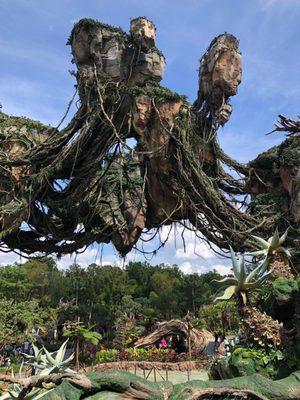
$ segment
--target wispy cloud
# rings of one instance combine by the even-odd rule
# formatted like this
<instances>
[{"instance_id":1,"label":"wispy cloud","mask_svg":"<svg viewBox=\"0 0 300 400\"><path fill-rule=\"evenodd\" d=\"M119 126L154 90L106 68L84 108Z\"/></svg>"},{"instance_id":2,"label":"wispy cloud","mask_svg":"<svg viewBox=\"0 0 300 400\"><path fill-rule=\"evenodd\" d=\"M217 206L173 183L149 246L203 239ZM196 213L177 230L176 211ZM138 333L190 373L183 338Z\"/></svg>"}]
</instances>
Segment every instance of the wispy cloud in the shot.
<instances>
[{"instance_id":1,"label":"wispy cloud","mask_svg":"<svg viewBox=\"0 0 300 400\"><path fill-rule=\"evenodd\" d=\"M275 7L289 7L300 6L299 0L259 0L259 2L261 6L264 10L269 10Z\"/></svg>"},{"instance_id":2,"label":"wispy cloud","mask_svg":"<svg viewBox=\"0 0 300 400\"><path fill-rule=\"evenodd\" d=\"M65 58L64 55L51 52L49 50L36 47L28 46L24 46L24 44L17 43L12 41L4 41L3 38L0 42L0 56L5 58L10 57L12 62L16 61L20 62L25 60L30 62L32 65L40 67L47 67L47 69L62 73L67 64L68 61L67 54ZM50 24L49 30L51 26Z\"/></svg>"},{"instance_id":3,"label":"wispy cloud","mask_svg":"<svg viewBox=\"0 0 300 400\"><path fill-rule=\"evenodd\" d=\"M3 112L13 115L23 115L33 119L39 120L47 125L57 125L73 94L74 89L71 87L60 88L50 87L43 82L33 79L20 78L8 74L8 75L0 77L0 101L3 108ZM56 104L61 104L59 109Z\"/></svg>"}]
</instances>

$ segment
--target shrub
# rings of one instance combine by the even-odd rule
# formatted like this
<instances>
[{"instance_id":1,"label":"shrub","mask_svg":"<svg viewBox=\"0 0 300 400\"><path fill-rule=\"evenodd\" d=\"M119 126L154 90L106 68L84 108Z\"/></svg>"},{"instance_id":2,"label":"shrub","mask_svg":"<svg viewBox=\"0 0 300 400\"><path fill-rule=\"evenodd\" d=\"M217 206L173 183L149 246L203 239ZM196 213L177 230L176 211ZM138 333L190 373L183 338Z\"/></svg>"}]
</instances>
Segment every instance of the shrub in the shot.
<instances>
[{"instance_id":1,"label":"shrub","mask_svg":"<svg viewBox=\"0 0 300 400\"><path fill-rule=\"evenodd\" d=\"M95 358L97 359L95 361L99 363L104 363L117 361L118 351L114 349L105 349L98 352L97 353Z\"/></svg>"},{"instance_id":2,"label":"shrub","mask_svg":"<svg viewBox=\"0 0 300 400\"><path fill-rule=\"evenodd\" d=\"M177 354L174 350L170 349L148 349L140 348L136 349L130 348L119 352L115 349L109 350L102 350L97 353L95 360L95 362L101 363L117 361L137 361L168 362L189 361L189 354L185 353ZM191 360L197 360L203 357L203 353L196 351L192 351L191 356Z\"/></svg>"},{"instance_id":3,"label":"shrub","mask_svg":"<svg viewBox=\"0 0 300 400\"><path fill-rule=\"evenodd\" d=\"M230 334L230 333L238 331L240 322L236 305L234 301L230 300L231 301L221 301L218 303L214 303L200 307L199 312L199 320L202 322L201 327L206 329L212 332L217 332L224 329L225 334ZM200 327L199 322L197 327Z\"/></svg>"},{"instance_id":4,"label":"shrub","mask_svg":"<svg viewBox=\"0 0 300 400\"><path fill-rule=\"evenodd\" d=\"M269 378L277 378L281 360L283 360L284 356L281 351L271 348L268 350L264 350L246 347L237 347L230 356L223 357L223 358L212 365L211 373L214 379L224 379L242 376L250 375L257 373Z\"/></svg>"}]
</instances>

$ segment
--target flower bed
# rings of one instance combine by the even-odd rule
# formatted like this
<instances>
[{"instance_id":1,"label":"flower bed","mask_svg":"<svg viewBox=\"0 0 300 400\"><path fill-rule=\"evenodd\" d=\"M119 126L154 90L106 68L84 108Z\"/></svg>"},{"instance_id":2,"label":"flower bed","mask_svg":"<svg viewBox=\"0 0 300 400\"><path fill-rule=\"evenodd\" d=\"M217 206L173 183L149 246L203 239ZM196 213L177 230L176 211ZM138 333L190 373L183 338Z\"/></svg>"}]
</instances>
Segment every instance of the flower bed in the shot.
<instances>
[{"instance_id":1,"label":"flower bed","mask_svg":"<svg viewBox=\"0 0 300 400\"><path fill-rule=\"evenodd\" d=\"M96 355L94 361L96 363L104 363L122 361L139 361L160 362L175 363L189 361L197 361L203 359L207 359L203 352L193 351L191 353L191 359L188 353L184 353L178 354L174 350L170 349L145 349L141 348L137 349L130 349L120 352L114 349L107 349L99 351Z\"/></svg>"}]
</instances>

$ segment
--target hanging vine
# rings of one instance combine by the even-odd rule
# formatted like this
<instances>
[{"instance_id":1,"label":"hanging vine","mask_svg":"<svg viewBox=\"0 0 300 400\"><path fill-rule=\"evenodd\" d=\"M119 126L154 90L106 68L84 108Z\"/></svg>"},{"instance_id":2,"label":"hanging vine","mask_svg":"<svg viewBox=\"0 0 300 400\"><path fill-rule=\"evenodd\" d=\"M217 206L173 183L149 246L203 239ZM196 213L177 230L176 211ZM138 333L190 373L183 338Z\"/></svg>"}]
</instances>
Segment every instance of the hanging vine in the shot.
<instances>
[{"instance_id":1,"label":"hanging vine","mask_svg":"<svg viewBox=\"0 0 300 400\"><path fill-rule=\"evenodd\" d=\"M294 247L299 250L300 190L299 183L300 165L299 122L280 117L280 123L274 130L287 132L288 137L278 146L246 165L237 162L223 152L218 143L217 130L229 120L232 110L229 99L236 94L241 78L241 58L236 37L228 34L220 35L213 40L200 62L198 99L191 106L184 97L161 86L165 60L162 54L155 46L156 29L153 23L145 18L138 18L131 21L130 33L90 19L84 19L76 23L68 40L77 67L76 78L76 91L80 99L77 112L64 129L53 128L22 117L12 117L0 113L0 161L1 171L0 194L0 220L2 249L20 251L30 254L36 252L64 254L78 251L94 242L103 243L112 242L122 255L127 254L136 244L142 233L153 229L158 231L161 226L179 222L205 240L221 249L227 249L230 242L237 250L253 249L252 234L268 237L277 225L282 230L289 226Z\"/></svg>"}]
</instances>

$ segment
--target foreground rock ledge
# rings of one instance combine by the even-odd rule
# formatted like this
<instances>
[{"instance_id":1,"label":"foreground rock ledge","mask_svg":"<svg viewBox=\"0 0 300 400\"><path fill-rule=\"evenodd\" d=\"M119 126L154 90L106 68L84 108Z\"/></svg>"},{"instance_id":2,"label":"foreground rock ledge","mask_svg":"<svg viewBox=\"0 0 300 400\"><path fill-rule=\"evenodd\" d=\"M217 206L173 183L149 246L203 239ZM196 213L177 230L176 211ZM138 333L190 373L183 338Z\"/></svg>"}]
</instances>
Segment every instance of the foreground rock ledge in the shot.
<instances>
[{"instance_id":1,"label":"foreground rock ledge","mask_svg":"<svg viewBox=\"0 0 300 400\"><path fill-rule=\"evenodd\" d=\"M153 383L128 372L110 371L99 374L95 373L77 374L53 374L42 378L37 376L17 382L24 387L23 396L33 387L42 387L46 384L55 383L56 387L43 396L43 400L73 400L88 399L92 400L109 399L123 399L158 400L182 400L223 399L270 400L300 400L300 371L292 373L289 377L276 381L272 381L258 374L220 381L195 381L174 385L169 382L163 382ZM15 381L18 380L2 376L0 382ZM19 396L18 399L25 398Z\"/></svg>"}]
</instances>

